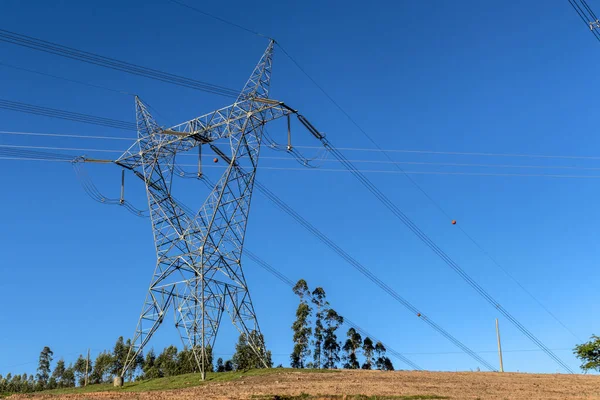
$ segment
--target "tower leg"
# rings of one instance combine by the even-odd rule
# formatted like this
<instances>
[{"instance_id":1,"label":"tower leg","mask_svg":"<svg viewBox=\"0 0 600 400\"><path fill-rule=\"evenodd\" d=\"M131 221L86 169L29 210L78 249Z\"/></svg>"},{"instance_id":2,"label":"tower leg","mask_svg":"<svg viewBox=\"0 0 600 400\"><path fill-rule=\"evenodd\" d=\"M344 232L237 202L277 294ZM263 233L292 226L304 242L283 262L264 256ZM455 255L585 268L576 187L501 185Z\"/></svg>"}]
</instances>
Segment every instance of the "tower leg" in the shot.
<instances>
[{"instance_id":1,"label":"tower leg","mask_svg":"<svg viewBox=\"0 0 600 400\"><path fill-rule=\"evenodd\" d=\"M243 287L227 286L228 305L227 309L233 324L241 334L245 334L249 345L253 351L261 361L261 365L256 365L252 367L258 368L262 367L266 368L270 368L270 364L267 359L267 355L263 338L250 297L247 287Z\"/></svg>"}]
</instances>

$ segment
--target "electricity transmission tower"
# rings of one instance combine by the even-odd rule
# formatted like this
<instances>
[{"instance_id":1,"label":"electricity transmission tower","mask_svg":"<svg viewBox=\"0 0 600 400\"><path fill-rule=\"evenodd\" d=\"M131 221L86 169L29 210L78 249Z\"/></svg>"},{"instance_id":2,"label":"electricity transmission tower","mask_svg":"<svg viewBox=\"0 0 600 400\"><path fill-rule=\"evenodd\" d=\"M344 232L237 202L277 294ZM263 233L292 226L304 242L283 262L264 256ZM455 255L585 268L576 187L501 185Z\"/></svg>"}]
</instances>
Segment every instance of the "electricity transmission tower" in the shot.
<instances>
[{"instance_id":1,"label":"electricity transmission tower","mask_svg":"<svg viewBox=\"0 0 600 400\"><path fill-rule=\"evenodd\" d=\"M175 323L184 344L192 351L203 380L208 364L207 348L213 348L224 311L228 313L235 327L247 337L250 346L266 366L266 351L241 264L242 252L262 137L265 124L278 118L289 116L296 112L281 102L269 99L269 90L274 42L271 41L236 101L231 105L167 129L159 127L143 102L136 98L137 140L115 163L130 170L145 182L156 250L157 262L121 377L131 367L145 346L162 323L169 309L175 313ZM171 191L177 155L198 147L199 154L203 145L207 145L228 164L225 170L198 211L192 211L173 196ZM230 155L221 150L212 143L219 139L228 139Z\"/></svg>"}]
</instances>

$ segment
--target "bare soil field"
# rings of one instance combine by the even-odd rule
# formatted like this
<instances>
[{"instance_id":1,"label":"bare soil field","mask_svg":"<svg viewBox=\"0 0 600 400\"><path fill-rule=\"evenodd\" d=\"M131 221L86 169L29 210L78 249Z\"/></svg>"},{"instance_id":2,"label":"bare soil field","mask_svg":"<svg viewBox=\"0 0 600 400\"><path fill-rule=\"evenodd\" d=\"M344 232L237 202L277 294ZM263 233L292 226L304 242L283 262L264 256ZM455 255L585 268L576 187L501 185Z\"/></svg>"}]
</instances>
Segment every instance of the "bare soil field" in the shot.
<instances>
[{"instance_id":1,"label":"bare soil field","mask_svg":"<svg viewBox=\"0 0 600 400\"><path fill-rule=\"evenodd\" d=\"M10 397L10 399L67 399L71 400L86 399L110 400L149 399L169 400L175 399L264 399L307 394L306 398L319 399L337 398L344 399L353 395L380 396L404 396L416 398L441 398L458 399L531 400L600 399L600 376L588 375L534 374L467 372L413 372L403 371L389 372L388 371L341 371L337 373L313 373L284 371L261 376L241 376L231 382L215 382L189 388L165 391L134 392L121 390L115 391L71 394L51 394L21 395Z\"/></svg>"}]
</instances>

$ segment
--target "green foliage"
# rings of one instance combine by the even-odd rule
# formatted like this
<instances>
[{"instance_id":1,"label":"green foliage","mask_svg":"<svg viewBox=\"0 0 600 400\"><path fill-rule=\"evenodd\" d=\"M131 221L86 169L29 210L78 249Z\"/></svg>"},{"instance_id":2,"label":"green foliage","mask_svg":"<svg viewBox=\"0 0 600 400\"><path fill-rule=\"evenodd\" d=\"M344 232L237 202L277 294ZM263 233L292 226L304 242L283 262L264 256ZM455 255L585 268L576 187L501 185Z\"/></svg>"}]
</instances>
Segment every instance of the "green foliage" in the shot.
<instances>
[{"instance_id":1,"label":"green foliage","mask_svg":"<svg viewBox=\"0 0 600 400\"><path fill-rule=\"evenodd\" d=\"M156 356L153 349L149 349L151 350L146 354L145 360L142 367L143 373L143 379L153 379L162 377L162 373L160 369L156 365Z\"/></svg>"},{"instance_id":2,"label":"green foliage","mask_svg":"<svg viewBox=\"0 0 600 400\"><path fill-rule=\"evenodd\" d=\"M304 279L300 279L292 289L294 293L295 294L301 298L301 299L309 295L309 289L307 283Z\"/></svg>"},{"instance_id":3,"label":"green foliage","mask_svg":"<svg viewBox=\"0 0 600 400\"><path fill-rule=\"evenodd\" d=\"M101 352L97 357L94 363L94 366L89 378L90 383L97 384L102 383L106 383L110 382L111 378L111 374L113 362L113 357L110 353L106 352Z\"/></svg>"},{"instance_id":4,"label":"green foliage","mask_svg":"<svg viewBox=\"0 0 600 400\"><path fill-rule=\"evenodd\" d=\"M55 378L52 376L51 376L48 381L46 388L47 389L54 389L58 387L58 384L56 378Z\"/></svg>"},{"instance_id":5,"label":"green foliage","mask_svg":"<svg viewBox=\"0 0 600 400\"><path fill-rule=\"evenodd\" d=\"M378 341L375 346L376 361L375 364L378 370L394 371L393 365L390 359L385 356L386 349L382 343Z\"/></svg>"},{"instance_id":6,"label":"green foliage","mask_svg":"<svg viewBox=\"0 0 600 400\"><path fill-rule=\"evenodd\" d=\"M312 303L316 306L315 319L315 323L313 345L314 346L313 353L313 364L315 368L321 368L322 362L321 356L324 337L324 327L323 322L327 304L325 299L326 295L324 289L318 286L312 293Z\"/></svg>"},{"instance_id":7,"label":"green foliage","mask_svg":"<svg viewBox=\"0 0 600 400\"><path fill-rule=\"evenodd\" d=\"M222 358L218 358L216 366L216 372L225 372L225 367L223 363L223 359Z\"/></svg>"},{"instance_id":8,"label":"green foliage","mask_svg":"<svg viewBox=\"0 0 600 400\"><path fill-rule=\"evenodd\" d=\"M327 308L325 315L325 329L323 343L323 351L325 358L324 368L333 369L337 367L337 363L340 361L340 357L339 353L341 349L340 343L337 340L336 332L343 322L343 317L337 314L337 312L331 308Z\"/></svg>"},{"instance_id":9,"label":"green foliage","mask_svg":"<svg viewBox=\"0 0 600 400\"><path fill-rule=\"evenodd\" d=\"M65 363L63 359L62 358L58 360L52 373L51 379L53 379L55 384L53 385L49 385L50 388L61 387L62 387L63 376L65 371Z\"/></svg>"},{"instance_id":10,"label":"green foliage","mask_svg":"<svg viewBox=\"0 0 600 400\"><path fill-rule=\"evenodd\" d=\"M116 376L120 374L124 367L128 353L129 349L125 344L122 335L117 340L113 349L112 356L112 362L109 369L111 375Z\"/></svg>"},{"instance_id":11,"label":"green foliage","mask_svg":"<svg viewBox=\"0 0 600 400\"><path fill-rule=\"evenodd\" d=\"M9 389L10 381L11 383L12 374L9 372L6 376L2 381L3 385L2 388L4 389L1 391L6 392L11 392Z\"/></svg>"},{"instance_id":12,"label":"green foliage","mask_svg":"<svg viewBox=\"0 0 600 400\"><path fill-rule=\"evenodd\" d=\"M584 343L576 346L573 351L576 356L582 363L580 367L583 371L595 370L600 371L600 336L592 335L589 342Z\"/></svg>"},{"instance_id":13,"label":"green foliage","mask_svg":"<svg viewBox=\"0 0 600 400\"><path fill-rule=\"evenodd\" d=\"M47 346L43 348L40 354L37 372L37 382L41 389L45 388L47 384L50 377L51 364L53 355L53 353L50 348Z\"/></svg>"},{"instance_id":14,"label":"green foliage","mask_svg":"<svg viewBox=\"0 0 600 400\"><path fill-rule=\"evenodd\" d=\"M296 312L296 319L291 328L294 333L293 337L294 345L292 354L290 355L291 365L294 368L304 368L306 359L311 353L309 345L312 329L309 325L309 318L312 311L308 303L308 299L310 296L310 292L307 284L304 279L300 279L293 288L293 292L300 298L300 303Z\"/></svg>"},{"instance_id":15,"label":"green foliage","mask_svg":"<svg viewBox=\"0 0 600 400\"><path fill-rule=\"evenodd\" d=\"M177 375L179 369L179 365L177 357L177 353L178 351L176 347L171 345L163 350L163 351L156 359L155 364L157 368L161 371L161 376L165 376L165 377Z\"/></svg>"},{"instance_id":16,"label":"green foliage","mask_svg":"<svg viewBox=\"0 0 600 400\"><path fill-rule=\"evenodd\" d=\"M86 365L87 365L88 371L92 371L92 365L91 360L86 364L86 359L80 354L75 363L73 367L73 371L75 376L75 380L79 383L80 386L83 386L85 382Z\"/></svg>"},{"instance_id":17,"label":"green foliage","mask_svg":"<svg viewBox=\"0 0 600 400\"><path fill-rule=\"evenodd\" d=\"M263 335L253 330L248 337L246 334L242 333L239 337L235 353L232 359L232 365L235 370L247 370L257 368L264 368L266 363L268 367L272 367L271 352L266 350ZM227 371L227 362L225 365Z\"/></svg>"},{"instance_id":18,"label":"green foliage","mask_svg":"<svg viewBox=\"0 0 600 400\"><path fill-rule=\"evenodd\" d=\"M385 357L384 359L383 366L383 370L388 371L394 371L394 369L393 365L391 361L388 357Z\"/></svg>"},{"instance_id":19,"label":"green foliage","mask_svg":"<svg viewBox=\"0 0 600 400\"><path fill-rule=\"evenodd\" d=\"M375 348L373 344L373 341L368 337L366 337L363 342L363 347L362 345L363 353L365 358L365 362L363 363L362 368L368 370L372 369L373 361L373 355Z\"/></svg>"},{"instance_id":20,"label":"green foliage","mask_svg":"<svg viewBox=\"0 0 600 400\"><path fill-rule=\"evenodd\" d=\"M185 348L178 355L178 374L184 374L188 373L199 372L198 363L194 354L194 350ZM212 349L209 345L206 349L206 371L213 372L213 360ZM197 354L198 360L202 361L202 348L198 346L195 350Z\"/></svg>"},{"instance_id":21,"label":"green foliage","mask_svg":"<svg viewBox=\"0 0 600 400\"><path fill-rule=\"evenodd\" d=\"M74 368L71 363L64 371L60 383L60 387L75 387L76 382L75 377L75 373Z\"/></svg>"},{"instance_id":22,"label":"green foliage","mask_svg":"<svg viewBox=\"0 0 600 400\"><path fill-rule=\"evenodd\" d=\"M354 328L350 328L347 333L347 339L344 345L343 350L346 352L344 368L349 369L357 369L361 367L358 361L358 350L360 349L362 342L362 337Z\"/></svg>"},{"instance_id":23,"label":"green foliage","mask_svg":"<svg viewBox=\"0 0 600 400\"><path fill-rule=\"evenodd\" d=\"M0 374L0 396L1 398L3 393L26 393L33 392L36 387L36 383L33 375L27 375L26 373L22 375L13 375L9 372L4 379Z\"/></svg>"}]
</instances>

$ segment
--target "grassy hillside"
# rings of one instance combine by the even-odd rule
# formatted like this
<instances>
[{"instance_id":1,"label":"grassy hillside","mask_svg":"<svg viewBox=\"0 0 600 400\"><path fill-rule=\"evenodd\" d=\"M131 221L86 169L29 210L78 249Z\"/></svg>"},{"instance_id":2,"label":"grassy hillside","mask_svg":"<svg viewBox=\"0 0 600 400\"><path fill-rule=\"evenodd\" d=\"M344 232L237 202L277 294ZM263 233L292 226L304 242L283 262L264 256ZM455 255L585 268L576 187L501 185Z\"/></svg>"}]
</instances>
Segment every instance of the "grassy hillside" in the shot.
<instances>
[{"instance_id":1,"label":"grassy hillside","mask_svg":"<svg viewBox=\"0 0 600 400\"><path fill-rule=\"evenodd\" d=\"M258 369L246 371L237 371L217 373L208 373L205 382L201 381L200 373L194 373L162 378L125 383L123 387L117 388L110 384L87 385L87 387L58 389L46 391L42 393L49 394L83 393L103 391L117 391L136 392L160 390L168 390L185 388L203 385L207 383L233 381L244 377L275 374L280 372L289 371L297 372L300 370L285 368L274 368L270 369ZM340 371L322 370L315 370L306 369L302 372L336 373Z\"/></svg>"}]
</instances>

